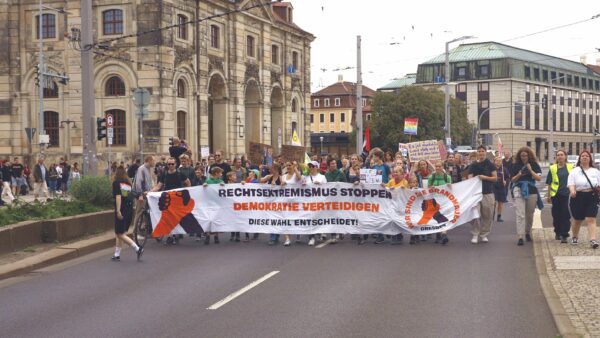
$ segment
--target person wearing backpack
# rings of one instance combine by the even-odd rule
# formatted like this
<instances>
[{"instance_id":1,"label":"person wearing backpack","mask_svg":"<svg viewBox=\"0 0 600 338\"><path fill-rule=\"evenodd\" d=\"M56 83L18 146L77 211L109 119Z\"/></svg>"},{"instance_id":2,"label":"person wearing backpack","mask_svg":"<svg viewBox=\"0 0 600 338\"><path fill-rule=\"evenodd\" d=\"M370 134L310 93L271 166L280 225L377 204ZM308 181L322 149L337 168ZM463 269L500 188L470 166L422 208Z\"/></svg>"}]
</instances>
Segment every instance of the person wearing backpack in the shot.
<instances>
[{"instance_id":1,"label":"person wearing backpack","mask_svg":"<svg viewBox=\"0 0 600 338\"><path fill-rule=\"evenodd\" d=\"M476 219L471 222L472 229L471 232L472 236L471 243L476 244L480 241L484 243L488 242L488 236L491 230L495 199L494 194L494 185L497 180L497 171L496 167L490 160L486 158L486 148L481 144L477 149L477 156L476 161L469 166L469 178L479 177L482 182L482 199L478 206L480 215L480 219Z\"/></svg>"}]
</instances>

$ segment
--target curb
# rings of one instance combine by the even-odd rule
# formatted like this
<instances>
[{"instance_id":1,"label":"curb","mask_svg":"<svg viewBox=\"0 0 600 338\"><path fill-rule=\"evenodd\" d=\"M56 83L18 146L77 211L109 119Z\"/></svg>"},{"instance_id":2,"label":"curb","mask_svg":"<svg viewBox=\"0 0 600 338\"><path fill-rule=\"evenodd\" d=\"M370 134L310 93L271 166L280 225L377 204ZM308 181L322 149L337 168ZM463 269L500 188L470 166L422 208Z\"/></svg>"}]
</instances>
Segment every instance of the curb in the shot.
<instances>
[{"instance_id":1,"label":"curb","mask_svg":"<svg viewBox=\"0 0 600 338\"><path fill-rule=\"evenodd\" d=\"M549 250L544 239L543 229L532 229L534 236L534 251L535 261L541 287L554 320L561 337L582 337L583 335L577 332L564 308L558 295L551 282L547 272L545 257L550 257Z\"/></svg>"},{"instance_id":2,"label":"curb","mask_svg":"<svg viewBox=\"0 0 600 338\"><path fill-rule=\"evenodd\" d=\"M31 256L16 262L0 266L0 280L18 276L51 265L59 263L86 255L96 251L104 249L113 246L115 241L114 232L110 231L98 236L72 243L62 245L37 255Z\"/></svg>"}]
</instances>

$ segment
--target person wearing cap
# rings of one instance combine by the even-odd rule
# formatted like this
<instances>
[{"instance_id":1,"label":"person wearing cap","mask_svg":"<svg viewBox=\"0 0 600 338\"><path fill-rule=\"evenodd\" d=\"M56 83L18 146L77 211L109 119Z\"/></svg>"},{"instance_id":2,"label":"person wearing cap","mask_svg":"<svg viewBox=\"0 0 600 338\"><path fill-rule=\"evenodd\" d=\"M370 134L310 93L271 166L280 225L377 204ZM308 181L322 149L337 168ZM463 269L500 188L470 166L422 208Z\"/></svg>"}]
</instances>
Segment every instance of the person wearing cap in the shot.
<instances>
[{"instance_id":1,"label":"person wearing cap","mask_svg":"<svg viewBox=\"0 0 600 338\"><path fill-rule=\"evenodd\" d=\"M312 161L308 163L309 169L309 174L303 178L303 185L318 185L322 184L327 183L327 178L318 171L320 166L318 161ZM308 246L315 246L315 234L309 235L309 239Z\"/></svg>"}]
</instances>

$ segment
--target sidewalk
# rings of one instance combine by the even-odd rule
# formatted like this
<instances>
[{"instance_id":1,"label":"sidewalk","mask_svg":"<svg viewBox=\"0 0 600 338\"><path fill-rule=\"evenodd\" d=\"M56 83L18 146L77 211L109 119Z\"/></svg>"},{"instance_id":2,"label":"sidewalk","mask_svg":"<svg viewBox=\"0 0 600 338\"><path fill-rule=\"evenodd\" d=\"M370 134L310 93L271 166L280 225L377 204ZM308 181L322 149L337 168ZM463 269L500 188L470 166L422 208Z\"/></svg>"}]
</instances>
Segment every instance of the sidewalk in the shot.
<instances>
[{"instance_id":1,"label":"sidewalk","mask_svg":"<svg viewBox=\"0 0 600 338\"><path fill-rule=\"evenodd\" d=\"M563 337L600 337L600 250L594 250L590 248L586 227L581 227L578 245L562 244L554 238L553 228L534 229L535 249L541 284L552 312L555 318L558 329Z\"/></svg>"}]
</instances>

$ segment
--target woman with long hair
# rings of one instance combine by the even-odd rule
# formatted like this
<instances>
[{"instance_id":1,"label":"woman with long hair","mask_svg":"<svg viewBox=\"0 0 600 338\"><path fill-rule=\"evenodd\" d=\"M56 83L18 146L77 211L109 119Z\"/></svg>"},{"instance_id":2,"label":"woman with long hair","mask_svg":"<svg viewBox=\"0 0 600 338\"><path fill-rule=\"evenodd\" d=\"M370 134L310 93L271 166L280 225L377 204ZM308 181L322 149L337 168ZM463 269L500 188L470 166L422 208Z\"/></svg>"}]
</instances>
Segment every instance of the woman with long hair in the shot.
<instances>
[{"instance_id":1,"label":"woman with long hair","mask_svg":"<svg viewBox=\"0 0 600 338\"><path fill-rule=\"evenodd\" d=\"M518 151L513 159L513 164L511 170L511 174L513 186L512 190L516 212L516 224L518 239L518 246L524 245L523 236L527 242L532 242L531 231L533 219L533 215L539 195L535 182L541 180L541 169L534 153L530 147L521 147Z\"/></svg>"},{"instance_id":2,"label":"woman with long hair","mask_svg":"<svg viewBox=\"0 0 600 338\"><path fill-rule=\"evenodd\" d=\"M112 186L113 195L115 198L115 235L116 239L115 252L111 260L116 261L120 261L121 249L124 242L135 250L137 255L137 259L139 260L143 253L143 248L141 248L130 238L125 234L130 226L133 216L133 200L131 195L132 185L124 167L119 165L116 170L114 179Z\"/></svg>"},{"instance_id":3,"label":"woman with long hair","mask_svg":"<svg viewBox=\"0 0 600 338\"><path fill-rule=\"evenodd\" d=\"M570 225L569 198L568 177L574 166L566 161L567 155L563 149L556 152L556 162L550 166L546 182L548 189L547 199L552 205L552 213L555 236L555 240L561 240L561 243L566 243L569 236Z\"/></svg>"},{"instance_id":4,"label":"woman with long hair","mask_svg":"<svg viewBox=\"0 0 600 338\"><path fill-rule=\"evenodd\" d=\"M570 195L569 205L572 218L572 244L578 244L578 239L581 223L585 220L588 227L588 237L592 248L596 249L599 245L596 239L596 218L598 211L598 196L595 191L600 185L600 171L594 167L592 157L589 151L584 149L580 154L577 166L569 174L567 185L569 189Z\"/></svg>"}]
</instances>

